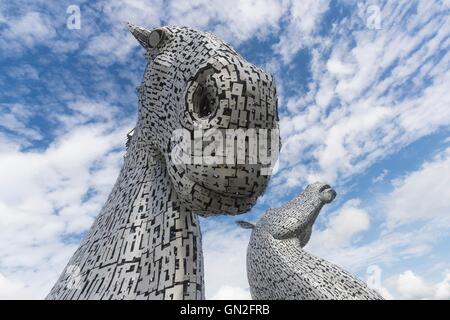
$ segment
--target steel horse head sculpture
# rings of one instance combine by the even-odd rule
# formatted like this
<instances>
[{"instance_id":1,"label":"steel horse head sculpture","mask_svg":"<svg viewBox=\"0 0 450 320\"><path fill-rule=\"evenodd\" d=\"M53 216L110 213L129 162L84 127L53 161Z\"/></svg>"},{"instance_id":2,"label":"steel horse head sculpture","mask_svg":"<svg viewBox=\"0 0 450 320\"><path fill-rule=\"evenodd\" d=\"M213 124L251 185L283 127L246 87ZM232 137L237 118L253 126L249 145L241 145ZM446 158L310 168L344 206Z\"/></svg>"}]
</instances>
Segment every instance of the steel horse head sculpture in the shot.
<instances>
[{"instance_id":1,"label":"steel horse head sculpture","mask_svg":"<svg viewBox=\"0 0 450 320\"><path fill-rule=\"evenodd\" d=\"M148 62L143 81L138 88L139 100L138 120L132 136L127 143L127 151L120 174L106 203L47 298L52 299L204 299L203 263L198 215L239 214L249 210L266 188L269 175L262 173L266 165L249 154L252 145L245 134L248 130L259 139L268 138L268 131L273 132L267 144L268 153L277 154L279 146L276 88L272 77L247 61L228 45L211 34L183 27L165 27L149 30L128 24L128 28L146 51ZM202 160L179 161L186 158L191 160L198 147L182 149L182 153L174 152L181 142L191 146L198 140L197 132L209 131L220 132L237 132L245 135L243 148L234 148L235 136L224 140L238 153L245 155L241 158L254 160L241 163L236 156L230 161L207 162ZM227 157L226 152L212 153L216 160Z\"/></svg>"}]
</instances>

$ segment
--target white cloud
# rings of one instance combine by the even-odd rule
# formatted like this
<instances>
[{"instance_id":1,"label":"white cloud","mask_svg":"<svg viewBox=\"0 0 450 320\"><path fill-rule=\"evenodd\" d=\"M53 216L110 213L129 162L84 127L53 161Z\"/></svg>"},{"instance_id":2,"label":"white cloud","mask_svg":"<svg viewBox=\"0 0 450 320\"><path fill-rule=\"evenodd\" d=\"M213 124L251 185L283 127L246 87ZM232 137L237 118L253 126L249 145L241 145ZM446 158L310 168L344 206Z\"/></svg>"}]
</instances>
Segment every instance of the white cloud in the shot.
<instances>
[{"instance_id":1,"label":"white cloud","mask_svg":"<svg viewBox=\"0 0 450 320\"><path fill-rule=\"evenodd\" d=\"M77 237L90 227L110 191L121 165L126 132L131 128L131 124L114 118L114 107L107 107L95 102L77 102L71 106L75 113L71 122L63 121L57 122L61 127L58 138L43 150L35 150L21 151L20 147L4 149L0 154L0 194L0 224L2 231L0 235L0 267L2 274L0 285L5 291L1 291L2 297L43 298L54 282L77 246L70 238ZM106 112L106 116L100 117L98 112Z\"/></svg>"},{"instance_id":2,"label":"white cloud","mask_svg":"<svg viewBox=\"0 0 450 320\"><path fill-rule=\"evenodd\" d=\"M395 182L395 189L385 200L387 208L387 223L391 226L401 223L411 223L420 220L428 220L447 216L450 211L450 190L448 186L450 186L450 147L444 151L440 153L431 161L426 162L419 170L411 173Z\"/></svg>"},{"instance_id":3,"label":"white cloud","mask_svg":"<svg viewBox=\"0 0 450 320\"><path fill-rule=\"evenodd\" d=\"M25 141L28 140L39 140L43 138L38 128L31 128L28 124L29 120L32 118L33 114L26 106L19 104L0 104L0 106L3 112L0 115L0 129L6 130L9 136L15 136L22 139L23 144L30 144Z\"/></svg>"},{"instance_id":4,"label":"white cloud","mask_svg":"<svg viewBox=\"0 0 450 320\"><path fill-rule=\"evenodd\" d=\"M444 299L449 300L450 298L450 272L448 271L447 271L443 280L435 285L435 289L434 296L435 299L444 300Z\"/></svg>"},{"instance_id":5,"label":"white cloud","mask_svg":"<svg viewBox=\"0 0 450 320\"><path fill-rule=\"evenodd\" d=\"M311 46L317 42L320 38L316 36L323 14L328 10L329 2L328 0L309 0L307 1L292 1L290 4L290 8L288 16L288 24L280 38L279 42L274 47L274 51L280 54L285 64L289 63L299 50L306 47Z\"/></svg>"},{"instance_id":6,"label":"white cloud","mask_svg":"<svg viewBox=\"0 0 450 320\"><path fill-rule=\"evenodd\" d=\"M3 260L1 264L2 272L0 276L0 299L42 299L47 295L65 265L75 250L77 245L65 245L61 243L51 242L35 242L31 248L24 245L20 246L11 241L12 247L10 248L0 247L0 254Z\"/></svg>"},{"instance_id":7,"label":"white cloud","mask_svg":"<svg viewBox=\"0 0 450 320\"><path fill-rule=\"evenodd\" d=\"M234 287L225 285L221 287L220 287L218 291L211 299L214 300L251 300L251 296L248 288L244 289L240 287Z\"/></svg>"},{"instance_id":8,"label":"white cloud","mask_svg":"<svg viewBox=\"0 0 450 320\"><path fill-rule=\"evenodd\" d=\"M427 7L419 6L417 13L413 13L405 19L406 26L398 20L408 11L411 4L390 1L383 9L383 30L365 28L358 30L349 30L345 20L337 22L331 34L325 38L319 36L307 47L312 57L310 66L311 78L307 91L284 99L286 107L280 125L283 141L278 182L289 188L319 179L332 183L343 180L363 171L378 160L396 152L403 147L450 124L450 94L446 85L450 80L449 65L450 53L443 51L450 31L441 7L438 3L431 3ZM303 172L303 176L292 181L291 172Z\"/></svg>"},{"instance_id":9,"label":"white cloud","mask_svg":"<svg viewBox=\"0 0 450 320\"><path fill-rule=\"evenodd\" d=\"M123 62L138 44L122 24L123 20L148 28L159 27L163 22L168 25L187 26L213 32L230 43L238 44L252 37L257 36L263 37L269 33L278 30L278 23L286 8L284 1L273 0L255 1L196 1L192 2L182 1L170 1L166 3L159 0L143 1L139 2L126 0L115 0L107 3L103 9L111 27L108 31L92 33L93 37L89 41L85 50L85 54L92 56L100 63L106 65L119 61Z\"/></svg>"},{"instance_id":10,"label":"white cloud","mask_svg":"<svg viewBox=\"0 0 450 320\"><path fill-rule=\"evenodd\" d=\"M124 0L114 0L103 4L105 13L113 23L118 24L125 21L130 22L137 25L142 24L149 27L158 26L163 16L163 11L166 4L161 0L146 0L142 1Z\"/></svg>"},{"instance_id":11,"label":"white cloud","mask_svg":"<svg viewBox=\"0 0 450 320\"><path fill-rule=\"evenodd\" d=\"M0 153L3 152L10 151L19 150L21 145L28 143L28 142L16 137L12 138L8 136L1 132L0 133Z\"/></svg>"},{"instance_id":12,"label":"white cloud","mask_svg":"<svg viewBox=\"0 0 450 320\"><path fill-rule=\"evenodd\" d=\"M382 269L376 265L368 267L368 278L366 279L368 286L378 291L385 299L394 299L393 292L396 299L405 299L446 300L450 299L450 270L445 270L442 274L443 276L441 280L435 281L429 281L413 272L412 270L406 270L398 274L392 275L386 279L382 279Z\"/></svg>"},{"instance_id":13,"label":"white cloud","mask_svg":"<svg viewBox=\"0 0 450 320\"><path fill-rule=\"evenodd\" d=\"M353 65L346 64L341 61L338 59L334 58L330 58L327 62L326 66L327 66L328 73L329 72L340 77L354 74L355 70Z\"/></svg>"},{"instance_id":14,"label":"white cloud","mask_svg":"<svg viewBox=\"0 0 450 320\"><path fill-rule=\"evenodd\" d=\"M15 66L11 66L8 70L8 75L13 78L20 79L26 79L39 80L39 71L34 67L28 64L22 64L24 65Z\"/></svg>"},{"instance_id":15,"label":"white cloud","mask_svg":"<svg viewBox=\"0 0 450 320\"><path fill-rule=\"evenodd\" d=\"M6 54L11 54L22 51L26 48L32 47L37 44L45 42L56 35L55 29L49 19L41 13L33 11L29 11L22 15L17 17L7 17L0 15L0 23L5 23L7 27L2 30L0 39L1 39L0 43L4 48L8 48Z\"/></svg>"},{"instance_id":16,"label":"white cloud","mask_svg":"<svg viewBox=\"0 0 450 320\"><path fill-rule=\"evenodd\" d=\"M400 298L405 299L431 299L446 300L450 299L450 271L446 271L442 280L435 283L430 283L410 270L407 270L389 280L391 281L393 287L398 293Z\"/></svg>"},{"instance_id":17,"label":"white cloud","mask_svg":"<svg viewBox=\"0 0 450 320\"><path fill-rule=\"evenodd\" d=\"M70 109L70 113L63 113L57 114L53 117L62 125L61 128L67 132L81 125L85 125L93 121L106 123L107 125L111 125L110 123L114 121L119 112L117 107L110 105L93 101L79 99L68 104L67 107Z\"/></svg>"},{"instance_id":18,"label":"white cloud","mask_svg":"<svg viewBox=\"0 0 450 320\"><path fill-rule=\"evenodd\" d=\"M337 213L330 216L324 230L315 230L310 242L307 246L307 248L311 248L312 251L327 250L332 250L335 248L341 248L346 247L352 244L352 241L357 234L368 229L370 224L369 215L364 209L360 208L360 204L358 200L353 199L348 201L341 207Z\"/></svg>"},{"instance_id":19,"label":"white cloud","mask_svg":"<svg viewBox=\"0 0 450 320\"><path fill-rule=\"evenodd\" d=\"M371 288L377 291L380 295L386 299L390 300L394 298L393 297L389 290L385 287L383 286L382 281L382 269L377 265L372 265L368 267L366 271L367 277L365 280L369 288Z\"/></svg>"},{"instance_id":20,"label":"white cloud","mask_svg":"<svg viewBox=\"0 0 450 320\"><path fill-rule=\"evenodd\" d=\"M236 294L236 299L248 299L248 284L246 270L246 254L247 246L249 242L250 232L240 228L236 225L230 225L226 223L207 219L202 219L204 223L202 226L206 226L203 231L202 239L203 245L205 273L205 290L207 299L225 299L232 294Z\"/></svg>"},{"instance_id":21,"label":"white cloud","mask_svg":"<svg viewBox=\"0 0 450 320\"><path fill-rule=\"evenodd\" d=\"M408 270L398 276L397 283L397 289L403 298L410 299L418 299L424 296L430 296L432 290L426 282L422 278L416 275L412 271Z\"/></svg>"},{"instance_id":22,"label":"white cloud","mask_svg":"<svg viewBox=\"0 0 450 320\"><path fill-rule=\"evenodd\" d=\"M224 1L216 0L212 1L200 0L202 1L185 2L171 1L167 12L169 24L184 25L205 30L210 30L227 41L234 44L238 44L254 36L264 36L268 33L278 30L279 21L287 9L286 1L272 0L255 1L255 0L244 1L240 0Z\"/></svg>"},{"instance_id":23,"label":"white cloud","mask_svg":"<svg viewBox=\"0 0 450 320\"><path fill-rule=\"evenodd\" d=\"M23 284L14 282L6 278L1 274L0 275L0 300L5 299L23 299L23 297L21 294L23 290Z\"/></svg>"},{"instance_id":24,"label":"white cloud","mask_svg":"<svg viewBox=\"0 0 450 320\"><path fill-rule=\"evenodd\" d=\"M121 30L115 29L110 31L114 34L109 34L103 33L97 36L94 36L89 42L84 52L86 54L95 58L99 63L107 65L117 61L124 62L131 50L137 46L136 40L130 34L125 32L125 27Z\"/></svg>"},{"instance_id":25,"label":"white cloud","mask_svg":"<svg viewBox=\"0 0 450 320\"><path fill-rule=\"evenodd\" d=\"M375 183L383 182L388 174L389 174L389 170L385 169L383 169L381 173L379 175L372 179L372 182Z\"/></svg>"}]
</instances>

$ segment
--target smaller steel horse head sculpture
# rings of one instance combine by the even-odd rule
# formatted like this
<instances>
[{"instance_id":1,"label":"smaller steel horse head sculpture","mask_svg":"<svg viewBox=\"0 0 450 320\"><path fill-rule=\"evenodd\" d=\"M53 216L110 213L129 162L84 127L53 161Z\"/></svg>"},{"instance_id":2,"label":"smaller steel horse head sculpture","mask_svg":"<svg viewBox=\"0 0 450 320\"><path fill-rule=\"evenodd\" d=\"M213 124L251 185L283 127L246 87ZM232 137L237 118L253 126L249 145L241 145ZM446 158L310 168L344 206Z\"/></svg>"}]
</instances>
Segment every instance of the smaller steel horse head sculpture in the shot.
<instances>
[{"instance_id":1,"label":"smaller steel horse head sculpture","mask_svg":"<svg viewBox=\"0 0 450 320\"><path fill-rule=\"evenodd\" d=\"M376 291L368 287L364 282L337 266L325 260L310 254L303 249L310 239L313 225L323 206L333 201L337 193L327 184L317 182L308 186L303 193L279 208L269 209L256 224L244 221L237 221L240 226L247 229L252 229L251 239L247 251L247 271L251 294L253 299L264 300L272 299L283 300L307 300L340 299L377 300L382 298Z\"/></svg>"}]
</instances>

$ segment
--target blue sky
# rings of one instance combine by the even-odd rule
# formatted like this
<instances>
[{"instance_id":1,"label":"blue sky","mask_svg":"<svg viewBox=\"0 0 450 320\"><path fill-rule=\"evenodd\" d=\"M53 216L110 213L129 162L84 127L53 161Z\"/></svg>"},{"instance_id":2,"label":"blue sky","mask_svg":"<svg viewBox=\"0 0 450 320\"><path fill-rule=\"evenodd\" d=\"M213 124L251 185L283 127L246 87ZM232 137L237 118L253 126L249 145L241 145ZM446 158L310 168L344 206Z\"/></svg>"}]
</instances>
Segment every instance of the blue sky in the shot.
<instances>
[{"instance_id":1,"label":"blue sky","mask_svg":"<svg viewBox=\"0 0 450 320\"><path fill-rule=\"evenodd\" d=\"M335 187L339 197L320 214L307 250L344 267L367 281L388 298L417 298L450 299L450 252L449 248L450 178L450 71L450 25L448 20L450 5L448 1L289 1L285 0L237 1L113 1L17 1L0 3L0 245L0 298L43 298L49 290L99 211L114 183L122 162L126 133L135 125L137 106L136 87L140 82L145 66L144 51L120 22L127 21L149 28L165 25L182 25L212 32L227 41L248 60L275 74L279 93L280 123L283 144L278 168L267 191L250 213L243 216L202 219L206 277L207 298L249 298L245 269L245 250L250 234L234 225L236 219L256 220L267 208L278 206L300 193L308 183L321 179ZM69 29L67 9L71 4L80 7L81 29Z\"/></svg>"}]
</instances>

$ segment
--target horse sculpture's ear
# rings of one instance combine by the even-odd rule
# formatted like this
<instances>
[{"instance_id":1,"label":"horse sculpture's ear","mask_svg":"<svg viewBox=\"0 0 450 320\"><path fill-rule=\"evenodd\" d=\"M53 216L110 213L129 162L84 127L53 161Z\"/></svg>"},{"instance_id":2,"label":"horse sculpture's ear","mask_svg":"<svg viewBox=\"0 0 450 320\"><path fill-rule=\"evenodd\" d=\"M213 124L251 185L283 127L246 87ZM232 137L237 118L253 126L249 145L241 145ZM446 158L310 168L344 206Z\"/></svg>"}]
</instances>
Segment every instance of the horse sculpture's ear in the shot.
<instances>
[{"instance_id":1,"label":"horse sculpture's ear","mask_svg":"<svg viewBox=\"0 0 450 320\"><path fill-rule=\"evenodd\" d=\"M235 222L241 227L245 229L253 229L255 228L255 224L254 223L240 220Z\"/></svg>"},{"instance_id":2,"label":"horse sculpture's ear","mask_svg":"<svg viewBox=\"0 0 450 320\"><path fill-rule=\"evenodd\" d=\"M150 31L144 28L139 27L132 24L126 21L125 23L129 30L138 41L145 49L150 50L154 49L162 43L165 34L163 29L155 29Z\"/></svg>"}]
</instances>

